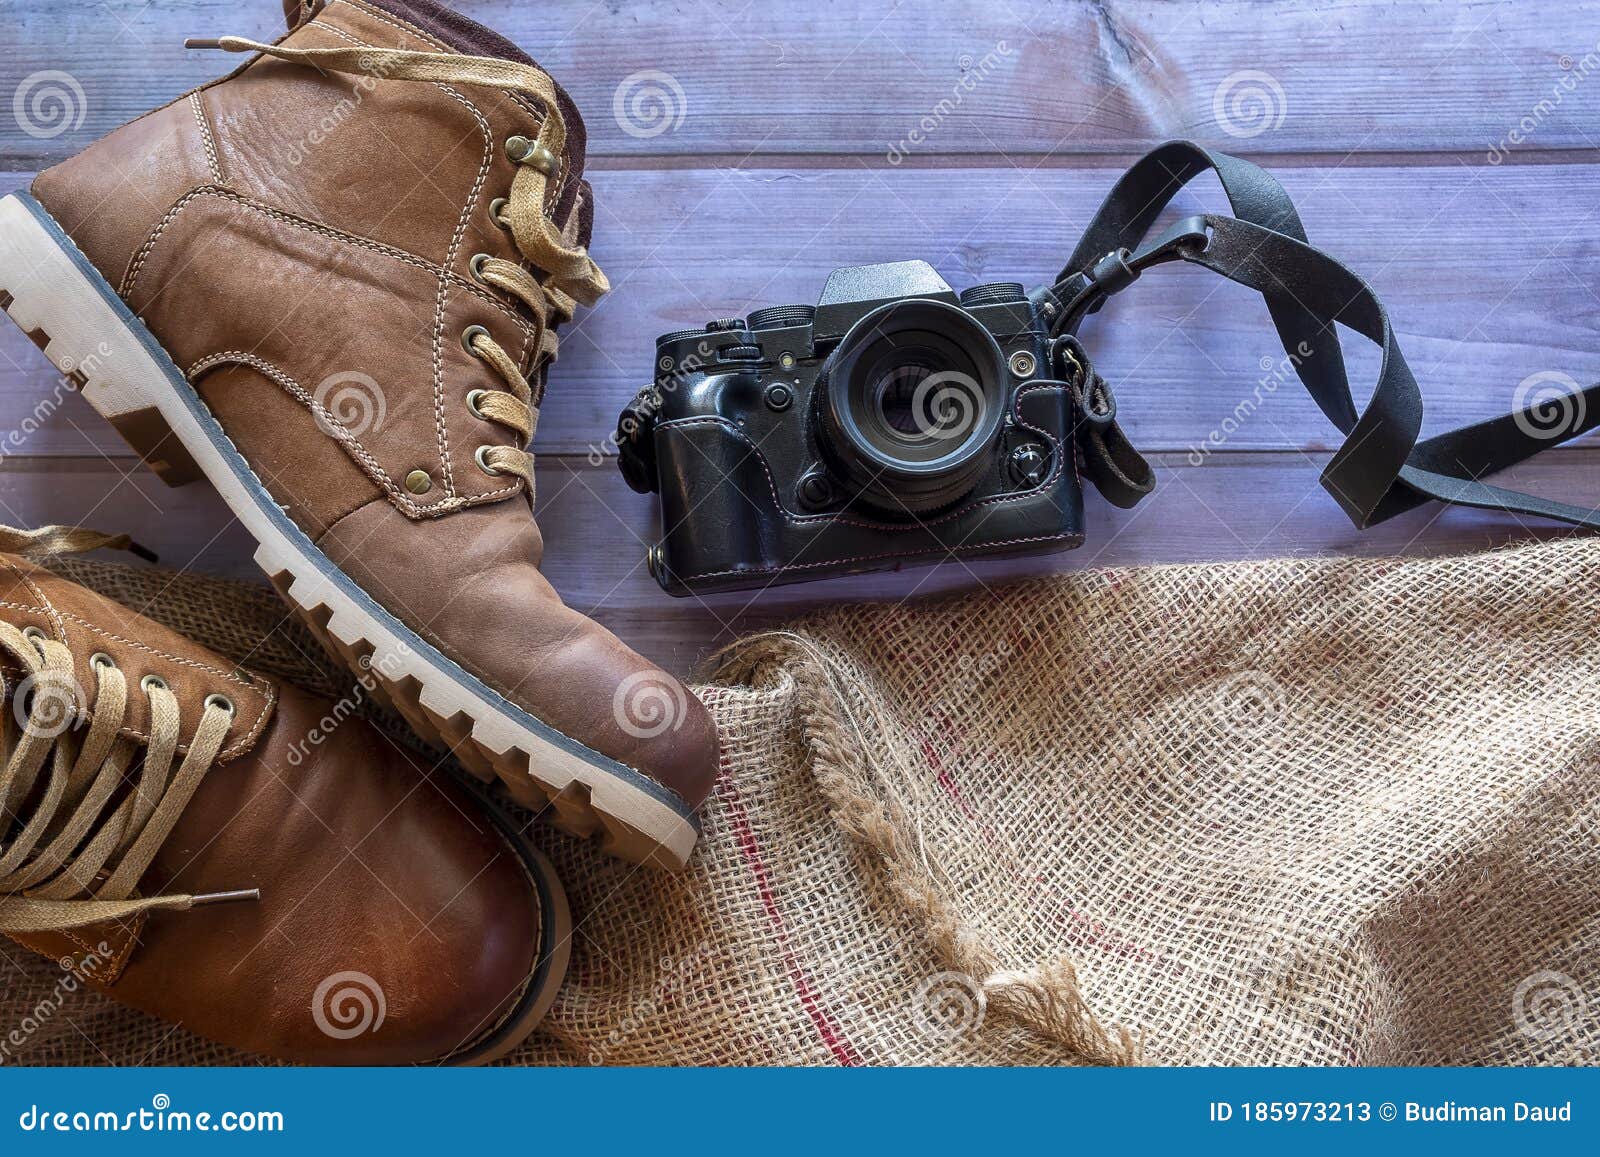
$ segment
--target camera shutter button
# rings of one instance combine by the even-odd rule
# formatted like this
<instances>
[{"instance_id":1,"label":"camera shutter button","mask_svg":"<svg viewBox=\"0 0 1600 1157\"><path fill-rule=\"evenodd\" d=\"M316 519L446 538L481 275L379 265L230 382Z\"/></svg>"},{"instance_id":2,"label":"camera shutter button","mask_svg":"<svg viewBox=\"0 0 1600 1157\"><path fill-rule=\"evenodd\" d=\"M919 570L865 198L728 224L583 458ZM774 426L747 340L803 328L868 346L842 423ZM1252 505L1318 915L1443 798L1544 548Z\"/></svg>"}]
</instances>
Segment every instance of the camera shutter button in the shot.
<instances>
[{"instance_id":1,"label":"camera shutter button","mask_svg":"<svg viewBox=\"0 0 1600 1157\"><path fill-rule=\"evenodd\" d=\"M723 319L715 319L706 323L705 332L739 331L745 329L745 321L741 318L725 318Z\"/></svg>"}]
</instances>

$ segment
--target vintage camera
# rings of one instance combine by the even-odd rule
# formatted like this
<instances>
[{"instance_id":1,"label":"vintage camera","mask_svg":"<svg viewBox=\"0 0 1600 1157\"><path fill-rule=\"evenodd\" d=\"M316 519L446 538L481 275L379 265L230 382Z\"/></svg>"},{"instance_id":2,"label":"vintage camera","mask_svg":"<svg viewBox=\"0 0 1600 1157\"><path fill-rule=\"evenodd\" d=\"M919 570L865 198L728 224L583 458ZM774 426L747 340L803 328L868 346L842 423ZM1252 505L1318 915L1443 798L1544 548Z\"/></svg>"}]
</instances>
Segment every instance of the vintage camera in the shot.
<instances>
[{"instance_id":1,"label":"vintage camera","mask_svg":"<svg viewBox=\"0 0 1600 1157\"><path fill-rule=\"evenodd\" d=\"M957 294L928 263L909 260L833 271L816 306L783 305L658 338L656 380L622 413L617 434L622 472L634 490L661 493L662 538L649 552L650 571L665 590L679 595L772 585L943 560L1070 548L1083 542L1082 498L1072 444L1074 403L1069 383L1051 376L1061 353L1020 284L983 284Z\"/></svg>"}]
</instances>

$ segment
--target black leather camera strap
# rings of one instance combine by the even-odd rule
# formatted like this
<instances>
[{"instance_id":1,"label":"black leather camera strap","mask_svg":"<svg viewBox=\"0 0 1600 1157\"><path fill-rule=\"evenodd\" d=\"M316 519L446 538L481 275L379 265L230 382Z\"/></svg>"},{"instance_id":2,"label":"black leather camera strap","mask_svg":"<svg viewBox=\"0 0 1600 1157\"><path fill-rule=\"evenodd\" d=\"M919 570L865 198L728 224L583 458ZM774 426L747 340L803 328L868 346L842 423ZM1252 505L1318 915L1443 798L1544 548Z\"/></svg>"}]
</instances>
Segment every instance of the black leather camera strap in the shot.
<instances>
[{"instance_id":1,"label":"black leather camera strap","mask_svg":"<svg viewBox=\"0 0 1600 1157\"><path fill-rule=\"evenodd\" d=\"M1600 425L1600 383L1556 401L1536 399L1522 410L1419 441L1424 402L1381 303L1366 282L1335 259L1310 245L1289 195L1272 176L1255 164L1186 142L1170 142L1145 155L1114 186L1055 285L1035 296L1064 351L1081 350L1073 336L1081 319L1154 265L1184 259L1262 293L1294 371L1327 417L1346 437L1323 471L1321 482L1361 529L1374 525L1430 500L1531 515L1600 530L1600 511L1493 486L1479 480ZM1091 372L1083 388L1079 444L1086 473L1109 501L1131 507L1153 489L1153 473L1119 428L1109 388ZM1206 214L1185 219L1139 249L1158 216L1184 184L1208 170L1217 172L1235 216ZM1350 389L1335 323L1346 326L1382 347L1379 379L1365 408L1359 411ZM1550 407L1559 407L1564 420L1551 429Z\"/></svg>"}]
</instances>

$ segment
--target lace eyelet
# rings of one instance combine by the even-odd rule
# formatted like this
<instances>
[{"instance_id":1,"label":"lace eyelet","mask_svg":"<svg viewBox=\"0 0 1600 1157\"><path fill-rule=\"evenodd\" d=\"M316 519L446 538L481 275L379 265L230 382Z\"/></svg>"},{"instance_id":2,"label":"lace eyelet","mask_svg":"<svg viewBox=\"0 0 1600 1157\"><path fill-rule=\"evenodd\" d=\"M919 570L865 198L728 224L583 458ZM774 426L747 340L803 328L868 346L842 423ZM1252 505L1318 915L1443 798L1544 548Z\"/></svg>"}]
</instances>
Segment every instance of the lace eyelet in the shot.
<instances>
[{"instance_id":1,"label":"lace eyelet","mask_svg":"<svg viewBox=\"0 0 1600 1157\"><path fill-rule=\"evenodd\" d=\"M492 255L485 253L477 253L469 260L469 270L473 278L481 285L487 285L483 275L483 267Z\"/></svg>"},{"instance_id":2,"label":"lace eyelet","mask_svg":"<svg viewBox=\"0 0 1600 1157\"><path fill-rule=\"evenodd\" d=\"M492 420L480 409L479 402L488 392L482 389L473 389L466 395L466 404L472 415L481 420Z\"/></svg>"},{"instance_id":3,"label":"lace eyelet","mask_svg":"<svg viewBox=\"0 0 1600 1157\"><path fill-rule=\"evenodd\" d=\"M140 681L140 689L147 694L154 689L170 690L169 684L160 676L153 674L146 674Z\"/></svg>"},{"instance_id":4,"label":"lace eyelet","mask_svg":"<svg viewBox=\"0 0 1600 1157\"><path fill-rule=\"evenodd\" d=\"M114 671L118 666L111 657L103 652L95 652L89 659L91 668L97 671L109 669Z\"/></svg>"},{"instance_id":5,"label":"lace eyelet","mask_svg":"<svg viewBox=\"0 0 1600 1157\"><path fill-rule=\"evenodd\" d=\"M33 642L36 648L42 650L39 646L40 643L49 639L50 637L43 629L37 626L30 626L23 629L23 636Z\"/></svg>"},{"instance_id":6,"label":"lace eyelet","mask_svg":"<svg viewBox=\"0 0 1600 1157\"><path fill-rule=\"evenodd\" d=\"M220 694L212 693L206 697L203 703L203 708L219 707L229 715L230 719L236 717L236 707L232 700Z\"/></svg>"},{"instance_id":7,"label":"lace eyelet","mask_svg":"<svg viewBox=\"0 0 1600 1157\"><path fill-rule=\"evenodd\" d=\"M491 219L496 226L504 230L510 231L511 227L509 219L505 214L510 201L505 197L496 197L490 203L488 209Z\"/></svg>"},{"instance_id":8,"label":"lace eyelet","mask_svg":"<svg viewBox=\"0 0 1600 1157\"><path fill-rule=\"evenodd\" d=\"M559 169L560 161L552 151L545 146L524 136L516 135L507 139L505 147L507 157L514 163L531 167L549 177L553 177Z\"/></svg>"},{"instance_id":9,"label":"lace eyelet","mask_svg":"<svg viewBox=\"0 0 1600 1157\"><path fill-rule=\"evenodd\" d=\"M472 325L462 332L461 343L468 353L476 357L482 357L474 347L473 343L476 338L480 336L487 338L491 336L486 328L480 325Z\"/></svg>"},{"instance_id":10,"label":"lace eyelet","mask_svg":"<svg viewBox=\"0 0 1600 1157\"><path fill-rule=\"evenodd\" d=\"M504 472L490 464L487 460L487 453L492 447L486 444L479 447L475 454L475 461L480 470L489 475L499 475Z\"/></svg>"}]
</instances>

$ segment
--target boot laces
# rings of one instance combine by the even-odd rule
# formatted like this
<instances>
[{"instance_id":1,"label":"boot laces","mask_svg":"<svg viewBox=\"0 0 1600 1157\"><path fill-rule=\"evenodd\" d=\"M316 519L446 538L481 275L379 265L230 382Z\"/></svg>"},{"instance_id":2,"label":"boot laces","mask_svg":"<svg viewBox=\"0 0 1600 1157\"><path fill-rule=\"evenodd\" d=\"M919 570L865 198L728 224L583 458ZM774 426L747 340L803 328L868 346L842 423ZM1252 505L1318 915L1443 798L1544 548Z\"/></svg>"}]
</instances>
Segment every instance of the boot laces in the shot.
<instances>
[{"instance_id":1,"label":"boot laces","mask_svg":"<svg viewBox=\"0 0 1600 1157\"><path fill-rule=\"evenodd\" d=\"M472 391L467 402L475 415L515 431L523 448L530 443L537 423L537 405L530 380L558 351L554 326L571 319L576 303L591 305L610 288L607 279L584 248L545 213L567 138L551 78L539 68L514 61L449 53L363 47L299 49L232 36L190 40L188 46L265 54L284 61L336 72L386 79L477 85L521 94L533 100L544 113L536 139L512 137L506 151L518 168L507 196L490 201L494 222L510 233L525 262L546 274L542 281L521 264L483 254L473 258L472 271L477 280L521 300L535 320L532 363L528 373L482 326L471 326L462 336L463 345L502 377L507 389ZM479 447L475 461L486 473L520 476L533 498L533 456L521 447L489 444Z\"/></svg>"},{"instance_id":2,"label":"boot laces","mask_svg":"<svg viewBox=\"0 0 1600 1157\"><path fill-rule=\"evenodd\" d=\"M137 885L213 763L234 721L234 706L221 694L208 697L188 751L179 762L180 718L177 698L163 680L148 675L135 690L110 657L97 653L88 664L95 684L92 702L77 681L72 649L37 628L22 629L0 620L0 661L22 676L13 688L0 670L0 702L10 701L0 713L0 920L0 932L22 934L61 931L158 910L186 910L198 904L260 897L254 890L194 895L137 896ZM0 549L10 553L65 552L121 545L125 540L74 528L48 527L31 533L0 527ZM120 733L134 693L145 695L150 707L149 739L143 742Z\"/></svg>"}]
</instances>

